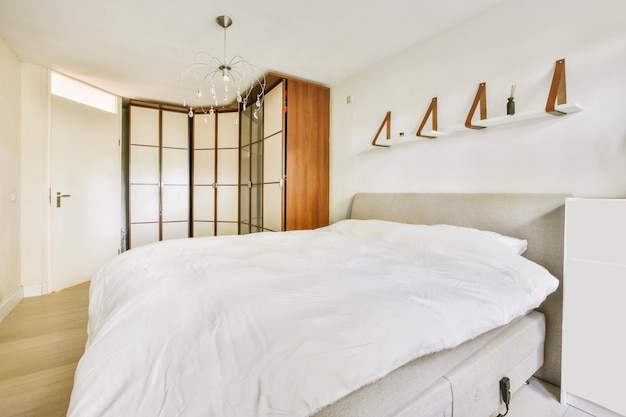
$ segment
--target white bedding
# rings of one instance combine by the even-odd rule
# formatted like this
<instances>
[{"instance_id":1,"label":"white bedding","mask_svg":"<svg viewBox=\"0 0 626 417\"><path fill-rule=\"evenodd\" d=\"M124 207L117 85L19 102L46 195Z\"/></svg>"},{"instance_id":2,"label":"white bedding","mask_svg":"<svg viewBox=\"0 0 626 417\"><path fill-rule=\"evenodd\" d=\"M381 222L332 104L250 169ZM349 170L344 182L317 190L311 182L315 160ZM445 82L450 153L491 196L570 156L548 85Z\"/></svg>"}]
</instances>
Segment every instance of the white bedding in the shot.
<instances>
[{"instance_id":1,"label":"white bedding","mask_svg":"<svg viewBox=\"0 0 626 417\"><path fill-rule=\"evenodd\" d=\"M92 280L89 311L89 340L77 370L68 417L111 416L202 416L231 417L278 416L305 417L419 356L455 346L537 307L559 284L545 269L517 255L525 250L525 241L459 227L406 225L372 220L348 220L317 230L163 241L126 252L104 266Z\"/></svg>"}]
</instances>

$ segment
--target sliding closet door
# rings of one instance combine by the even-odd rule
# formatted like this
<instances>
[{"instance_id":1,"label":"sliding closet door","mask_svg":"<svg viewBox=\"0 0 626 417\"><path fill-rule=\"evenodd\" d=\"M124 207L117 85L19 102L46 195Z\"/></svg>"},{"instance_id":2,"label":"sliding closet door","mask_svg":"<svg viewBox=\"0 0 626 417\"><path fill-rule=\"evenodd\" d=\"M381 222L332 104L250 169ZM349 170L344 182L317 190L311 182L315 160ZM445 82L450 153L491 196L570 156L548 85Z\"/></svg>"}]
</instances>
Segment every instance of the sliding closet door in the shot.
<instances>
[{"instance_id":1,"label":"sliding closet door","mask_svg":"<svg viewBox=\"0 0 626 417\"><path fill-rule=\"evenodd\" d=\"M130 106L129 165L129 219L130 223L129 236L129 248L136 247L160 240L160 131L160 113L159 109Z\"/></svg>"},{"instance_id":2,"label":"sliding closet door","mask_svg":"<svg viewBox=\"0 0 626 417\"><path fill-rule=\"evenodd\" d=\"M189 237L189 168L189 139L188 118L185 113L131 105L129 119L130 130L129 143L129 247L133 248L161 240L185 237Z\"/></svg>"},{"instance_id":3,"label":"sliding closet door","mask_svg":"<svg viewBox=\"0 0 626 417\"><path fill-rule=\"evenodd\" d=\"M262 201L264 188L263 185L263 157L264 153L263 140L263 131L262 112L258 112L257 117L252 116L251 121L251 143L250 166L250 191L251 195L250 214L251 233L263 231L263 224L264 222Z\"/></svg>"},{"instance_id":4,"label":"sliding closet door","mask_svg":"<svg viewBox=\"0 0 626 417\"><path fill-rule=\"evenodd\" d=\"M190 170L189 163L189 119L186 113L167 111L162 111L161 183L162 231L162 240L189 237L189 174Z\"/></svg>"},{"instance_id":5,"label":"sliding closet door","mask_svg":"<svg viewBox=\"0 0 626 417\"><path fill-rule=\"evenodd\" d=\"M217 124L217 159L216 182L216 220L217 224L216 235L227 235L238 234L239 208L239 139L238 112L228 112L226 113L218 113Z\"/></svg>"},{"instance_id":6,"label":"sliding closet door","mask_svg":"<svg viewBox=\"0 0 626 417\"><path fill-rule=\"evenodd\" d=\"M216 190L214 186L216 182L216 115L204 115L194 117L194 156L193 181L194 185L193 192L193 237L211 236L215 235L215 198Z\"/></svg>"},{"instance_id":7,"label":"sliding closet door","mask_svg":"<svg viewBox=\"0 0 626 417\"><path fill-rule=\"evenodd\" d=\"M251 107L241 112L242 121L241 132L241 169L240 184L241 206L241 217L240 234L264 231L279 231L284 230L284 156L283 113L284 93L283 82L281 82L265 95L263 110L255 117Z\"/></svg>"},{"instance_id":8,"label":"sliding closet door","mask_svg":"<svg viewBox=\"0 0 626 417\"><path fill-rule=\"evenodd\" d=\"M248 234L252 232L251 227L251 189L252 185L250 176L251 168L251 115L250 111L242 111L240 114L240 160L239 191L240 189L239 202L240 211L239 218L239 234Z\"/></svg>"},{"instance_id":9,"label":"sliding closet door","mask_svg":"<svg viewBox=\"0 0 626 417\"><path fill-rule=\"evenodd\" d=\"M258 112L255 117L252 112L253 106L240 113L241 117L241 128L240 135L241 141L240 164L240 234L252 233L262 231L263 222L262 207L263 177L263 121L262 112Z\"/></svg>"},{"instance_id":10,"label":"sliding closet door","mask_svg":"<svg viewBox=\"0 0 626 417\"><path fill-rule=\"evenodd\" d=\"M284 230L283 219L283 184L284 162L283 149L284 145L283 124L284 97L283 84L282 82L266 94L264 108L263 172L263 197L262 201L263 219L263 230L278 231Z\"/></svg>"}]
</instances>

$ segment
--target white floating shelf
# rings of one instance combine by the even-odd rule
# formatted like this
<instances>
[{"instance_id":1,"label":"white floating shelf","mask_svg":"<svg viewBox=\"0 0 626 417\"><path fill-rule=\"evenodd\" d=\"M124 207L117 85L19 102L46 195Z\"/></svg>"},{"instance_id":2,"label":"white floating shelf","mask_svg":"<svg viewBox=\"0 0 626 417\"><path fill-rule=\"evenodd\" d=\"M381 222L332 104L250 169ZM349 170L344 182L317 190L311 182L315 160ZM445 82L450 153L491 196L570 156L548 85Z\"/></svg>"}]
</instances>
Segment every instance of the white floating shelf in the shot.
<instances>
[{"instance_id":1,"label":"white floating shelf","mask_svg":"<svg viewBox=\"0 0 626 417\"><path fill-rule=\"evenodd\" d=\"M391 147L410 143L414 143L425 140L433 140L442 136L454 134L460 132L467 132L473 130L468 128L463 124L458 124L450 127L447 131L434 131L436 130L423 131L421 136L408 135L398 136L388 140L379 141L377 146L372 145L368 147L369 150L379 148ZM555 115L542 111L523 112L512 115L507 115L479 120L472 121L472 125L486 128L501 125L526 121L559 117L559 115ZM584 109L580 104L570 104L556 105L554 110L564 114L562 115L580 112Z\"/></svg>"},{"instance_id":2,"label":"white floating shelf","mask_svg":"<svg viewBox=\"0 0 626 417\"><path fill-rule=\"evenodd\" d=\"M575 104L569 104L557 105L555 106L555 110L559 111L566 114L574 113L582 111L584 108L580 105L577 103L573 103Z\"/></svg>"},{"instance_id":3,"label":"white floating shelf","mask_svg":"<svg viewBox=\"0 0 626 417\"><path fill-rule=\"evenodd\" d=\"M413 136L406 137L397 137L387 140L383 140L378 142L377 146L372 146L372 148L380 148L396 146L416 142L426 138L422 138Z\"/></svg>"},{"instance_id":4,"label":"white floating shelf","mask_svg":"<svg viewBox=\"0 0 626 417\"><path fill-rule=\"evenodd\" d=\"M538 119L543 119L559 117L543 111L532 111L528 112L523 112L512 115L505 115L497 117L480 120L473 120L471 125L482 127L489 127ZM579 112L583 110L583 107L578 104L564 104L555 106L555 110L556 110L564 114L569 114ZM471 130L461 123L450 127L451 128L445 133L450 134L455 132Z\"/></svg>"},{"instance_id":5,"label":"white floating shelf","mask_svg":"<svg viewBox=\"0 0 626 417\"><path fill-rule=\"evenodd\" d=\"M433 140L438 137L447 134L447 133L439 131L434 131L430 131L422 132L423 135L428 136L433 136L433 138L429 138L421 136L415 136L414 134L394 137L388 140L379 140L376 145L371 145L367 149L372 149L390 147L430 140Z\"/></svg>"},{"instance_id":6,"label":"white floating shelf","mask_svg":"<svg viewBox=\"0 0 626 417\"><path fill-rule=\"evenodd\" d=\"M437 97L432 98L431 103L422 120L417 131L418 136L405 137L404 132L393 139L391 139L391 111L388 111L369 149L380 147L389 147L407 143L413 143L425 139L435 139L441 136L471 130L480 130L489 127L538 119L551 118L582 111L583 107L577 104L556 104L566 102L565 64L565 60L561 59L556 62L545 110L540 111L526 112L492 118L486 118L487 112L486 97L486 82L480 83L474 100L464 124L451 126L445 132L437 131ZM383 142L377 142L385 126L387 140ZM480 106L480 115L486 119L472 120ZM428 131L422 130L430 118L432 129ZM515 86L512 86L510 99L512 99Z\"/></svg>"},{"instance_id":7,"label":"white floating shelf","mask_svg":"<svg viewBox=\"0 0 626 417\"><path fill-rule=\"evenodd\" d=\"M472 124L476 126L488 127L537 119L554 117L558 117L544 111L536 111L532 112L527 112L517 113L513 115L508 115L480 120L473 121ZM566 104L555 106L555 110L564 114L568 114L582 111L583 109L580 105L576 104L571 105Z\"/></svg>"},{"instance_id":8,"label":"white floating shelf","mask_svg":"<svg viewBox=\"0 0 626 417\"><path fill-rule=\"evenodd\" d=\"M420 136L417 138L427 136L438 137L443 136L447 134L447 132L445 132L439 131L432 130L428 131L422 132L422 136Z\"/></svg>"}]
</instances>

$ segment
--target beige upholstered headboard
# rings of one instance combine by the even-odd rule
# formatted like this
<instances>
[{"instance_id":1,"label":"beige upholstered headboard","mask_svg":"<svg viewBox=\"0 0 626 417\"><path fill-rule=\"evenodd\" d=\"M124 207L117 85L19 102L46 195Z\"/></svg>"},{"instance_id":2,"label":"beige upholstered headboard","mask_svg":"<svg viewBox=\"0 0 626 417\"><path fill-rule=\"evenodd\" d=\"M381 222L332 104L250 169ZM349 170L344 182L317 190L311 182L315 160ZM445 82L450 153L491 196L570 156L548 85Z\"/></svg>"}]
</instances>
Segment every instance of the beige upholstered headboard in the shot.
<instances>
[{"instance_id":1,"label":"beige upholstered headboard","mask_svg":"<svg viewBox=\"0 0 626 417\"><path fill-rule=\"evenodd\" d=\"M352 204L351 219L377 219L414 224L449 224L493 231L503 234L528 240L528 249L524 256L545 267L562 282L563 269L564 205L567 195L561 194L413 194L392 193L359 193L354 196ZM560 387L561 373L562 306L562 284L557 291L549 296L539 309L546 315L546 341L544 365L537 376Z\"/></svg>"}]
</instances>

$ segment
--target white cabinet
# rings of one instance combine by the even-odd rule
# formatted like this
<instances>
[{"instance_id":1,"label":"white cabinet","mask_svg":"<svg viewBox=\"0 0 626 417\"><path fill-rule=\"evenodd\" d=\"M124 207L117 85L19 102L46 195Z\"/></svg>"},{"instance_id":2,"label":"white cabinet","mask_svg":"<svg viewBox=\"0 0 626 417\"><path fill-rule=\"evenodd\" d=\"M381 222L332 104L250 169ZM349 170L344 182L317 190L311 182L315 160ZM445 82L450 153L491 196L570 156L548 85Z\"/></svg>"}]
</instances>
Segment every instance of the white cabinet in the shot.
<instances>
[{"instance_id":1,"label":"white cabinet","mask_svg":"<svg viewBox=\"0 0 626 417\"><path fill-rule=\"evenodd\" d=\"M565 402L599 417L626 415L626 199L583 199L573 198L566 201L563 335L562 398Z\"/></svg>"}]
</instances>

